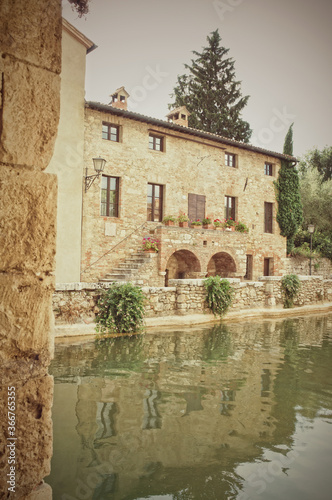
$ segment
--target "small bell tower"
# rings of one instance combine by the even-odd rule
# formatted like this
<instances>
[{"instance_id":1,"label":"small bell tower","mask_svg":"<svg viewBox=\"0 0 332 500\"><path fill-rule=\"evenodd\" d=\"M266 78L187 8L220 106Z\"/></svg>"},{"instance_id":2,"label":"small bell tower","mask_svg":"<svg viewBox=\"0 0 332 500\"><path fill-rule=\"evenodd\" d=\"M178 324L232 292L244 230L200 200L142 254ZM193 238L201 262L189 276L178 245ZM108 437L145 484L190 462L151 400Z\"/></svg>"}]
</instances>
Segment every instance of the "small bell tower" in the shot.
<instances>
[{"instance_id":1,"label":"small bell tower","mask_svg":"<svg viewBox=\"0 0 332 500\"><path fill-rule=\"evenodd\" d=\"M112 101L108 104L116 108L121 109L127 110L127 100L129 96L128 92L125 90L124 86L123 86L118 89L112 94L110 96Z\"/></svg>"},{"instance_id":2,"label":"small bell tower","mask_svg":"<svg viewBox=\"0 0 332 500\"><path fill-rule=\"evenodd\" d=\"M169 122L184 126L184 127L188 127L188 119L191 113L190 114L185 106L182 106L170 111L166 116L167 117Z\"/></svg>"}]
</instances>

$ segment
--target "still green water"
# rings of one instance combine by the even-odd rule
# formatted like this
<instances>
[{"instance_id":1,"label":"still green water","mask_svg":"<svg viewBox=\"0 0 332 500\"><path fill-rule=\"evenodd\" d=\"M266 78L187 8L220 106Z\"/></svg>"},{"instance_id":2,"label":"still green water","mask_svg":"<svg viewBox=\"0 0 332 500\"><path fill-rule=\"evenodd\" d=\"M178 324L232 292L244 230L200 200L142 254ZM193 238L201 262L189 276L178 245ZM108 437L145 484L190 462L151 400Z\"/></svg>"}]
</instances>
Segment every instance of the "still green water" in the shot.
<instances>
[{"instance_id":1,"label":"still green water","mask_svg":"<svg viewBox=\"0 0 332 500\"><path fill-rule=\"evenodd\" d=\"M332 314L276 321L237 323L178 330L162 330L142 335L74 345L57 345L55 357L50 369L55 381L53 414L54 430L54 453L51 466L51 475L45 480L53 487L53 500L140 500L144 499L167 500L222 499L255 500L326 500L332 497Z\"/></svg>"}]
</instances>

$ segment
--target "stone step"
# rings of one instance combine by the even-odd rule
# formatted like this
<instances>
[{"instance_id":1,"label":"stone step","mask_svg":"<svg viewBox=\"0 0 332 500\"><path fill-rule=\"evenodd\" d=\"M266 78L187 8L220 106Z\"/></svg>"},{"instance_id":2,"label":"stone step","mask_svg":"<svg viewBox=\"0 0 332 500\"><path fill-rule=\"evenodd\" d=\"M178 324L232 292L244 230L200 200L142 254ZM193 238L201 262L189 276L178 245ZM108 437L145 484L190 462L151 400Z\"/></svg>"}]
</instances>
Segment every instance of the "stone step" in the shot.
<instances>
[{"instance_id":1,"label":"stone step","mask_svg":"<svg viewBox=\"0 0 332 500\"><path fill-rule=\"evenodd\" d=\"M137 275L141 266L151 257L143 252L136 252L129 255L123 262L119 263L117 267L111 270L111 272L106 274L104 278L100 279L101 282L120 283L126 283L130 280L134 285L139 278Z\"/></svg>"},{"instance_id":2,"label":"stone step","mask_svg":"<svg viewBox=\"0 0 332 500\"><path fill-rule=\"evenodd\" d=\"M112 273L108 273L105 277L105 279L110 280L126 280L126 279L131 277L131 275L130 274L126 274L122 273L123 274L117 273L110 272Z\"/></svg>"}]
</instances>

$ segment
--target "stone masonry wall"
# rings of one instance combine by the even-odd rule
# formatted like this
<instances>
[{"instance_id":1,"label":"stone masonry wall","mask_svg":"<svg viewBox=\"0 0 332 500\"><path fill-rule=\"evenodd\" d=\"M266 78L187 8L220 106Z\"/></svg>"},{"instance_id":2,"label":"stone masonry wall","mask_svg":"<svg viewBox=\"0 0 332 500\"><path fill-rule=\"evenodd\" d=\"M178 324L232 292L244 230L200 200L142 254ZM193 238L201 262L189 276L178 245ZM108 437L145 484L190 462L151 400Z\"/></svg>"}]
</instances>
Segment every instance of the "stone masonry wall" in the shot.
<instances>
[{"instance_id":1,"label":"stone masonry wall","mask_svg":"<svg viewBox=\"0 0 332 500\"><path fill-rule=\"evenodd\" d=\"M305 257L289 257L285 259L285 274L309 275L310 263L310 259ZM312 275L316 275L321 276L325 278L332 278L332 261L326 258L313 258L312 261L311 272L312 270Z\"/></svg>"},{"instance_id":2,"label":"stone masonry wall","mask_svg":"<svg viewBox=\"0 0 332 500\"><path fill-rule=\"evenodd\" d=\"M169 287L142 287L147 299L146 308L146 317L195 314L200 313L209 313L205 298L205 291L203 280L195 279L183 280L169 280ZM79 283L58 285L53 298L53 308L57 324L76 323L92 323L98 310L97 303L100 296L110 285L98 283ZM257 282L244 282L237 279L229 279L235 291L233 302L230 310L238 311L256 308L268 308L272 306L283 307L283 301L280 277L266 277ZM302 276L300 292L294 302L294 306L301 306L327 302L332 302L332 280L326 280L318 276Z\"/></svg>"},{"instance_id":3,"label":"stone masonry wall","mask_svg":"<svg viewBox=\"0 0 332 500\"><path fill-rule=\"evenodd\" d=\"M236 197L236 219L242 221L249 227L250 231L241 241L239 260L239 272L243 277L246 253L253 256L253 280L263 275L264 258L273 259L273 275L283 275L283 260L286 255L286 239L280 236L278 225L275 220L276 202L273 182L276 178L280 164L279 158L233 146L218 145L211 140L191 137L185 132L173 132L161 126L152 126L148 123L95 110L87 107L85 118L85 165L88 169L88 174L92 173L92 158L98 155L106 159L104 174L119 177L119 217L105 217L100 215L101 179L97 179L83 196L82 255L82 281L96 281L112 270L120 260L140 246L143 236L155 230L157 223L147 222L147 183L161 184L164 190L163 203L163 214L178 216L180 212L188 213L188 193L200 194L206 197L206 216L223 219L225 196ZM102 121L120 126L120 143L102 139ZM148 149L148 137L151 129L165 137L165 152ZM264 233L264 202L274 203L273 234ZM237 169L225 165L225 151L237 155ZM234 258L238 235L225 245ZM273 176L264 175L264 162L273 163ZM172 251L181 250L184 241L172 241ZM159 272L165 272L166 261L169 256L164 255ZM138 228L146 223L143 232ZM122 241L134 232L128 241ZM167 235L161 232L161 238ZM193 245L192 252L196 253Z\"/></svg>"},{"instance_id":4,"label":"stone masonry wall","mask_svg":"<svg viewBox=\"0 0 332 500\"><path fill-rule=\"evenodd\" d=\"M40 485L44 477L49 474L52 451L52 428L51 413L53 390L53 378L48 375L48 365L52 355L53 341L51 334L53 319L51 300L54 287L56 212L57 185L55 176L43 173L53 153L60 110L61 30L61 0L2 0L0 4L0 233L0 420L0 499L35 499L37 492L45 500L51 499L50 486ZM9 429L8 402L15 403L13 429ZM9 465L9 452L14 461ZM11 483L7 483L9 472Z\"/></svg>"}]
</instances>

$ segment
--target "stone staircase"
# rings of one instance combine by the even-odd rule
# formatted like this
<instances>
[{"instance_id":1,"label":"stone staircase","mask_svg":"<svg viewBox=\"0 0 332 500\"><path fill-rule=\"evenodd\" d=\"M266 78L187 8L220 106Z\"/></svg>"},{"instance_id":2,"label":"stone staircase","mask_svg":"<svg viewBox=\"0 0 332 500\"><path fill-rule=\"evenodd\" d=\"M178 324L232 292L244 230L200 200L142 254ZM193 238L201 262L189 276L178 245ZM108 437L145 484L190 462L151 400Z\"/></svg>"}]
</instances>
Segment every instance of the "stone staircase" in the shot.
<instances>
[{"instance_id":1,"label":"stone staircase","mask_svg":"<svg viewBox=\"0 0 332 500\"><path fill-rule=\"evenodd\" d=\"M142 251L137 252L133 253L122 262L118 264L118 267L111 269L113 270L104 277L105 278L100 279L100 282L119 283L125 283L130 281L134 284L141 284L140 273L141 268L150 260L150 255Z\"/></svg>"}]
</instances>

